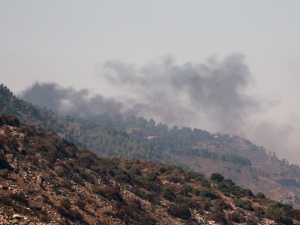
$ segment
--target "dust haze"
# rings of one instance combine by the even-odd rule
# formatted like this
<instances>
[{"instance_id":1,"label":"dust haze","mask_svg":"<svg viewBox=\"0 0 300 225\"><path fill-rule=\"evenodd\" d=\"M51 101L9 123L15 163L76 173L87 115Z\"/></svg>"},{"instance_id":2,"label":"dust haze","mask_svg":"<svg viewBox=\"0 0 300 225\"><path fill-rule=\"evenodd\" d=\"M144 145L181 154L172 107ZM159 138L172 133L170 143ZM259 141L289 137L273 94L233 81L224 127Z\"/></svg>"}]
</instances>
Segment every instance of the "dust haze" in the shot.
<instances>
[{"instance_id":1,"label":"dust haze","mask_svg":"<svg viewBox=\"0 0 300 225\"><path fill-rule=\"evenodd\" d=\"M71 87L62 87L56 83L36 83L22 92L20 97L38 105L48 107L63 115L69 114L73 116L87 117L103 113L110 114L120 113L125 114L131 113L148 118L153 118L158 122L166 123L168 125L188 126L213 132L232 133L248 138L256 144L264 146L267 151L276 152L279 157L288 159L290 162L299 164L300 158L297 153L298 142L296 132L300 130L296 123L271 121L263 114L270 109L265 108L267 100L259 99L253 93L255 81L245 61L245 56L238 54L232 54L219 61L215 56L202 63L190 62L179 64L170 56L156 59L140 67L118 61L109 61L99 66L97 72L100 91L102 85L108 86L112 89L111 93L94 93L88 89L76 90Z\"/></svg>"}]
</instances>

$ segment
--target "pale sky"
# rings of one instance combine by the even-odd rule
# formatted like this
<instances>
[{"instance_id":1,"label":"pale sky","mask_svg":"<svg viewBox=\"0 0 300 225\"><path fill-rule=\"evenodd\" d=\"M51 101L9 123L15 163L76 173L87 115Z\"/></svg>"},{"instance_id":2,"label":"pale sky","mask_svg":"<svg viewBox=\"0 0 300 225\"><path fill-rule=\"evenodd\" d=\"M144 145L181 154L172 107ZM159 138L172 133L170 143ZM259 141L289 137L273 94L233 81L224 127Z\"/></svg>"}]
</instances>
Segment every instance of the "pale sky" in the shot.
<instances>
[{"instance_id":1,"label":"pale sky","mask_svg":"<svg viewBox=\"0 0 300 225\"><path fill-rule=\"evenodd\" d=\"M288 154L291 159L299 154L300 144L297 140L300 129L300 109L298 105L300 94L300 1L283 0L253 0L249 1L233 0L220 1L212 0L194 0L180 1L176 0L126 1L111 1L91 0L87 1L61 0L42 1L38 0L0 0L0 83L7 85L16 95L37 81L42 82L55 82L64 87L85 88L106 96L113 96L115 90L98 77L103 64L112 59L139 69L162 57L171 56L178 65L189 63L204 63L213 56L222 61L227 55L238 54L246 56L244 61L251 73L252 84L247 91L263 102L263 109L248 120L254 120L253 130L270 128L265 137L259 138L250 132L246 136L258 144L266 145L284 155L281 150L276 150L277 141L270 144L271 139L277 140L283 131L290 134L282 141L287 147ZM209 129L209 126L198 128Z\"/></svg>"}]
</instances>

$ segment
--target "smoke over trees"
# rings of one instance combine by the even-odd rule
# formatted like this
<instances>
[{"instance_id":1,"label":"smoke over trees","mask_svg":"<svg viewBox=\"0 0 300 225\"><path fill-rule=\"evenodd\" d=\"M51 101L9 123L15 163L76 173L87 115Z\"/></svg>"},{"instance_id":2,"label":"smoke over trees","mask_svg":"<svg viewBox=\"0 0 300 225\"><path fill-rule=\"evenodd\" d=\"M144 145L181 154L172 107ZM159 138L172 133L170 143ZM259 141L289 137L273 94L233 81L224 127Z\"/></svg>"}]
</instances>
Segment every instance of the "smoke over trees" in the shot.
<instances>
[{"instance_id":1,"label":"smoke over trees","mask_svg":"<svg viewBox=\"0 0 300 225\"><path fill-rule=\"evenodd\" d=\"M212 58L205 63L195 63L189 62L178 66L171 57L167 57L139 68L116 61L110 61L104 64L98 76L105 79L107 85L114 87L118 90L119 96L111 92L111 97L107 98L100 94L94 94L87 89L77 90L70 87L64 88L55 83L36 83L21 93L21 97L38 105L48 107L62 114L67 114L85 117L104 113L108 114L129 112L148 117L152 117L159 121L169 124L196 126L201 125L219 131L236 132L250 112L258 109L259 105L256 100L247 94L247 90L251 85L251 75L244 61L244 57L240 55L231 55L220 61Z\"/></svg>"},{"instance_id":2,"label":"smoke over trees","mask_svg":"<svg viewBox=\"0 0 300 225\"><path fill-rule=\"evenodd\" d=\"M222 60L212 58L203 63L188 62L184 64L178 64L170 57L161 58L140 67L130 65L117 61L109 61L99 67L98 75L99 89L96 94L88 89L77 90L71 87L63 87L55 83L36 83L22 92L20 97L35 104L48 107L63 115L69 114L86 118L101 114L120 114L124 115L133 114L149 118L153 118L158 122L162 122L170 125L189 126L211 131L217 131L238 134L250 139L260 145L268 147L277 152L284 152L290 155L295 155L294 148L298 142L290 132L296 129L296 125L288 123L278 123L260 118L267 110L263 109L264 102L249 93L254 83L252 75L245 61L244 55L228 55ZM289 132L284 132L280 135L276 135L276 141L272 135L277 129L289 127ZM109 93L100 93L105 84L113 90Z\"/></svg>"},{"instance_id":3,"label":"smoke over trees","mask_svg":"<svg viewBox=\"0 0 300 225\"><path fill-rule=\"evenodd\" d=\"M56 83L36 83L21 93L21 97L24 99L42 107L47 107L57 112L62 115L70 115L78 117L88 117L92 115L103 114L108 114L116 112L120 112L122 108L122 103L113 99L106 98L99 94L94 95L87 89L83 89L78 91L71 87L65 88L60 86Z\"/></svg>"},{"instance_id":4,"label":"smoke over trees","mask_svg":"<svg viewBox=\"0 0 300 225\"><path fill-rule=\"evenodd\" d=\"M207 125L220 131L235 132L251 112L259 109L259 104L254 98L247 94L248 88L251 87L252 81L251 75L245 63L243 55L231 55L220 61L212 58L205 63L186 63L182 65L176 65L172 58L165 58L160 61L150 63L138 69L120 62L115 61L111 61L105 64L100 76L105 77L109 84L119 88L130 96L131 100L139 106L140 114L153 116L164 122L174 124L196 126L200 124L204 121L203 125Z\"/></svg>"},{"instance_id":5,"label":"smoke over trees","mask_svg":"<svg viewBox=\"0 0 300 225\"><path fill-rule=\"evenodd\" d=\"M139 68L116 61L110 61L104 64L99 72L99 76L105 79L106 84L116 88L118 96L110 92L110 98L98 93L94 94L89 89L76 90L70 87L62 87L55 83L36 83L21 93L21 97L38 105L48 107L62 114L66 114L87 117L99 114L132 113L154 118L159 121L169 124L196 126L202 126L220 131L237 132L250 112L259 109L257 101L246 93L252 82L251 75L245 63L243 55L231 55L220 61L212 58L205 63L195 63L189 62L178 66L170 56L151 63Z\"/></svg>"}]
</instances>

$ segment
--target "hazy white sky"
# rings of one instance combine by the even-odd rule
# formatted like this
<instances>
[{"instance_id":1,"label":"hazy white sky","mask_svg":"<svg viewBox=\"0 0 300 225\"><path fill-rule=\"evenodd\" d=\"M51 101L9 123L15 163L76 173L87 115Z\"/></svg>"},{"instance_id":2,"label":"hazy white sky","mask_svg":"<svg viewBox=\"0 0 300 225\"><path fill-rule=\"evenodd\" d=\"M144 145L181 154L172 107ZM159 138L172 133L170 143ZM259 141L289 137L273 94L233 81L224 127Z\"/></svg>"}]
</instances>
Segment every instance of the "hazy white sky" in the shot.
<instances>
[{"instance_id":1,"label":"hazy white sky","mask_svg":"<svg viewBox=\"0 0 300 225\"><path fill-rule=\"evenodd\" d=\"M54 0L49 1L31 0L0 0L0 83L4 83L16 94L37 81L44 82L56 82L66 87L87 88L109 96L111 89L100 80L98 76L100 66L109 60L115 60L138 67L163 56L171 55L179 65L188 62L201 63L214 56L221 60L229 54L236 53L243 54L247 65L253 77L254 85L250 91L257 98L269 103L257 117L271 118L261 130L271 125L275 140L279 132L274 131L272 121L276 121L277 129L284 127L292 133L285 141L292 143L293 154L300 144L296 140L300 125L300 110L298 105L300 94L300 12L300 1L293 0L253 0L249 1L233 0L220 1L212 0L203 1L199 0L177 1L179 0L149 1L108 1L96 0L82 1L66 0L62 1Z\"/></svg>"}]
</instances>

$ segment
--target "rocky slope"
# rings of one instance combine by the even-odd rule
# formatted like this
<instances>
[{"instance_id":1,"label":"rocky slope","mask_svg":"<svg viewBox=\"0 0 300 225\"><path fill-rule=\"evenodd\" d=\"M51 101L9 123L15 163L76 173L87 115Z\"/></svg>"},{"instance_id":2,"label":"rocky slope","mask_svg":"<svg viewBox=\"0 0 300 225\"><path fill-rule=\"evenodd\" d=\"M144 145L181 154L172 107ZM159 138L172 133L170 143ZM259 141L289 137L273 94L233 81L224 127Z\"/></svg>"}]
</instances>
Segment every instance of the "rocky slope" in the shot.
<instances>
[{"instance_id":1,"label":"rocky slope","mask_svg":"<svg viewBox=\"0 0 300 225\"><path fill-rule=\"evenodd\" d=\"M179 167L134 159L106 158L100 158L88 151L78 148L68 141L54 136L42 129L21 124L17 118L1 113L0 118L0 224L7 224L168 224L300 224L300 211L274 201L266 199L261 193L254 196L250 190L240 188L231 180L225 179L219 174L212 174L210 181L198 173L185 171Z\"/></svg>"},{"instance_id":2,"label":"rocky slope","mask_svg":"<svg viewBox=\"0 0 300 225\"><path fill-rule=\"evenodd\" d=\"M293 207L300 208L300 169L298 165L289 164L285 159L280 160L270 152L268 155L264 149L253 144L247 140L236 136L231 136L229 139L227 135L218 134L217 136L212 134L212 140L202 141L198 145L194 146L192 155L188 152L179 154L172 154L172 157L182 164L188 164L191 169L202 173L207 176L215 172L220 173L233 180L241 186L249 188L255 193L259 192L263 192L267 197L283 203L292 205ZM222 154L227 153L227 156L231 156L234 160L230 160L231 157L222 159L215 157L203 157L202 152L220 153ZM247 159L249 161L244 161L243 159Z\"/></svg>"},{"instance_id":3,"label":"rocky slope","mask_svg":"<svg viewBox=\"0 0 300 225\"><path fill-rule=\"evenodd\" d=\"M267 197L285 204L289 204L296 208L300 208L300 169L298 165L291 165L284 159L280 160L272 153L268 153L261 147L254 145L249 141L240 137L233 135L215 133L213 134L199 129L168 127L162 124L155 124L155 121L133 116L126 121L118 122L114 121L114 126L120 125L118 130L111 127L103 127L89 121L76 121L69 116L61 118L52 111L44 108L39 108L14 96L5 85L0 85L0 110L2 110L18 116L22 122L45 128L58 137L63 137L81 147L91 150L99 156L118 156L124 158L131 158L148 159L153 161L179 165L185 168L203 173L208 178L212 172L220 173L231 179L239 185L246 188L250 188L254 193L263 192Z\"/></svg>"}]
</instances>

